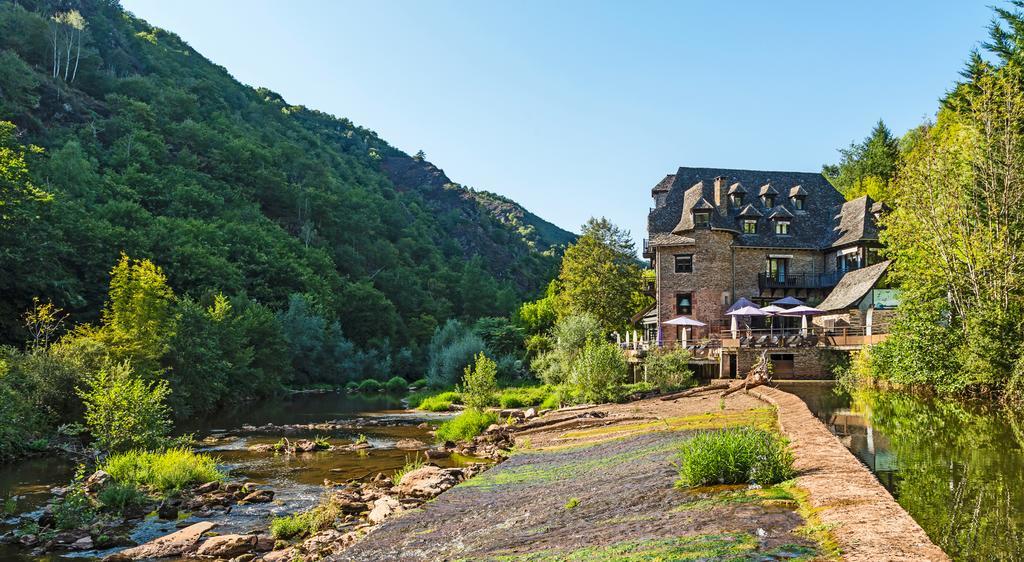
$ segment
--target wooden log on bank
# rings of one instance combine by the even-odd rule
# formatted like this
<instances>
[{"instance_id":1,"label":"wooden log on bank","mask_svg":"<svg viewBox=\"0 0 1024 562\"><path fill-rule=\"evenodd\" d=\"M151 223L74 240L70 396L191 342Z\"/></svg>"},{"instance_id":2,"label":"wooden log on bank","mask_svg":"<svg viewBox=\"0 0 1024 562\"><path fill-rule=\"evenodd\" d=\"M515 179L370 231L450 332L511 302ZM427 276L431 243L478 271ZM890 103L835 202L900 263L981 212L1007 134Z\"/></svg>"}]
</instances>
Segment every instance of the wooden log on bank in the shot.
<instances>
[{"instance_id":1,"label":"wooden log on bank","mask_svg":"<svg viewBox=\"0 0 1024 562\"><path fill-rule=\"evenodd\" d=\"M543 428L569 421L581 419L603 419L607 414L603 412L585 412L587 413L565 416L547 415L539 419L535 419L524 423L511 426L510 430L516 433L521 433L539 428Z\"/></svg>"},{"instance_id":2,"label":"wooden log on bank","mask_svg":"<svg viewBox=\"0 0 1024 562\"><path fill-rule=\"evenodd\" d=\"M767 356L766 352L762 352L761 357L750 370L746 378L742 382L731 387L719 394L723 398L741 390L745 391L755 387L763 385L771 381L771 376L770 361Z\"/></svg>"},{"instance_id":3,"label":"wooden log on bank","mask_svg":"<svg viewBox=\"0 0 1024 562\"><path fill-rule=\"evenodd\" d=\"M724 389L729 387L731 383L725 382L720 383L714 383L707 385L686 390L661 397L660 400L665 401L669 401L691 396L704 392Z\"/></svg>"}]
</instances>

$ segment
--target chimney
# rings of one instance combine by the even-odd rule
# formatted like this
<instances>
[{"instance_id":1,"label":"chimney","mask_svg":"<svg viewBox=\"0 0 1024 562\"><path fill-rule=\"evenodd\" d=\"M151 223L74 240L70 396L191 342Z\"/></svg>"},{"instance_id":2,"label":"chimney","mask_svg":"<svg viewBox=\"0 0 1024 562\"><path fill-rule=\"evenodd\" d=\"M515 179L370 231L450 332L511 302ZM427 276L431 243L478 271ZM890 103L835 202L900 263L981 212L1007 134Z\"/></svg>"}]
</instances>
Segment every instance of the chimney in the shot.
<instances>
[{"instance_id":1,"label":"chimney","mask_svg":"<svg viewBox=\"0 0 1024 562\"><path fill-rule=\"evenodd\" d=\"M726 206L727 198L727 178L723 176L714 177L714 202L716 207L720 210Z\"/></svg>"}]
</instances>

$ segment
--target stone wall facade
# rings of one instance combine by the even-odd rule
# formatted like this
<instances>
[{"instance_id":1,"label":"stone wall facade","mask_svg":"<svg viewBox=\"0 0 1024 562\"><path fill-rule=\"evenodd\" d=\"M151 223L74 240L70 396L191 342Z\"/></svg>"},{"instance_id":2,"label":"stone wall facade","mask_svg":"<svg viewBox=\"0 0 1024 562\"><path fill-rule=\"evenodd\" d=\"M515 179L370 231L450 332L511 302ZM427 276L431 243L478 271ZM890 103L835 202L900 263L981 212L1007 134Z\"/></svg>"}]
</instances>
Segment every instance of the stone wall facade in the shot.
<instances>
[{"instance_id":1,"label":"stone wall facade","mask_svg":"<svg viewBox=\"0 0 1024 562\"><path fill-rule=\"evenodd\" d=\"M766 271L766 261L769 256L788 256L790 274L818 274L823 272L823 257L821 253L805 249L774 249L733 246L733 234L723 231L697 230L692 233L694 243L656 247L655 264L659 323L676 317L676 295L686 293L692 294L692 317L707 324L712 331L728 327L729 317L725 316L725 311L738 297L755 298L761 296L782 297L782 293L775 295L762 294L757 277ZM693 256L692 273L675 273L675 255L688 254ZM671 326L663 326L663 340L679 340L681 329ZM805 298L810 295L805 291L797 297Z\"/></svg>"},{"instance_id":2,"label":"stone wall facade","mask_svg":"<svg viewBox=\"0 0 1024 562\"><path fill-rule=\"evenodd\" d=\"M836 360L836 354L841 352L820 348L742 348L722 351L721 377L725 378L730 376L730 362L729 355L736 355L736 378L744 378L753 366L760 358L762 352L766 350L769 356L775 355L792 356L792 372L782 369L783 365L778 365L774 378L778 379L807 380L821 380L833 378L832 367Z\"/></svg>"}]
</instances>

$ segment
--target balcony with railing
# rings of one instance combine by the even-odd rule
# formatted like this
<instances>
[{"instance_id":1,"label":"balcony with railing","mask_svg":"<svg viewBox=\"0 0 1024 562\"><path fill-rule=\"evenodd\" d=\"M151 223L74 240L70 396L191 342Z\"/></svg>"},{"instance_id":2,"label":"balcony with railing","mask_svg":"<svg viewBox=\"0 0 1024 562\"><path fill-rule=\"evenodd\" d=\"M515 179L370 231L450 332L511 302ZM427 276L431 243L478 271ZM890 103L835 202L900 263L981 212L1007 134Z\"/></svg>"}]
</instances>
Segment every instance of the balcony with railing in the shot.
<instances>
[{"instance_id":1,"label":"balcony with railing","mask_svg":"<svg viewBox=\"0 0 1024 562\"><path fill-rule=\"evenodd\" d=\"M761 290L770 289L822 289L834 287L846 272L842 271L827 273L758 273L758 285Z\"/></svg>"},{"instance_id":2,"label":"balcony with railing","mask_svg":"<svg viewBox=\"0 0 1024 562\"><path fill-rule=\"evenodd\" d=\"M642 256L646 259L650 259L655 257L655 249L652 247L650 245L649 239L642 239Z\"/></svg>"}]
</instances>

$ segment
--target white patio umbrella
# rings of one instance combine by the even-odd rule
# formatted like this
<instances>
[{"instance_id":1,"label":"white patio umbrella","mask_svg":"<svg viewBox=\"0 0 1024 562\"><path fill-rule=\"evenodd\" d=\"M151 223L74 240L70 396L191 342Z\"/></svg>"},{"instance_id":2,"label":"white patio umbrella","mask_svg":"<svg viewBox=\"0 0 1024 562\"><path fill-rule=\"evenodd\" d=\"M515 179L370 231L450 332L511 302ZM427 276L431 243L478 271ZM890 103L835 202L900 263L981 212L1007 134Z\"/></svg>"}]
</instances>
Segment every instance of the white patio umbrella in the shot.
<instances>
[{"instance_id":1,"label":"white patio umbrella","mask_svg":"<svg viewBox=\"0 0 1024 562\"><path fill-rule=\"evenodd\" d=\"M687 344L687 329L690 327L701 327L706 326L706 324L697 320L684 316L680 316L664 322L664 324L682 326L682 344L685 348Z\"/></svg>"},{"instance_id":2,"label":"white patio umbrella","mask_svg":"<svg viewBox=\"0 0 1024 562\"><path fill-rule=\"evenodd\" d=\"M769 314L756 307L756 306L751 305L740 307L725 314L731 316L731 328L732 336L735 340L737 336L737 318L741 316L768 316Z\"/></svg>"},{"instance_id":3,"label":"white patio umbrella","mask_svg":"<svg viewBox=\"0 0 1024 562\"><path fill-rule=\"evenodd\" d=\"M801 335L806 335L808 327L807 322L807 317L823 313L826 311L804 305L800 305L786 311L783 316L801 316Z\"/></svg>"},{"instance_id":4,"label":"white patio umbrella","mask_svg":"<svg viewBox=\"0 0 1024 562\"><path fill-rule=\"evenodd\" d=\"M761 308L762 311L768 313L769 316L773 316L777 315L781 313L784 313L788 310L773 304L769 305ZM770 332L770 336L773 335L773 322L769 322Z\"/></svg>"}]
</instances>

